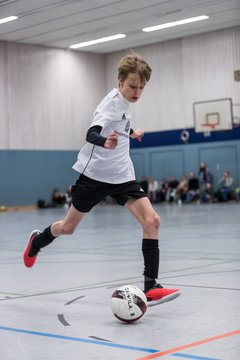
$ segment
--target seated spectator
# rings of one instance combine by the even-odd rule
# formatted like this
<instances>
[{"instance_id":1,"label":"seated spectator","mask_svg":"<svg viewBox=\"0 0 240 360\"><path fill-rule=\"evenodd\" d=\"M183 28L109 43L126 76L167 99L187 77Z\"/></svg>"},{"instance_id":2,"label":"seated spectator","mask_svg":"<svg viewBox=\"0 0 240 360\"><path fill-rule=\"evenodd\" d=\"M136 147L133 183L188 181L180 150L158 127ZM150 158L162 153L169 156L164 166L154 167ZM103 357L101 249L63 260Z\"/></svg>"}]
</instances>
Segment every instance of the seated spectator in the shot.
<instances>
[{"instance_id":1,"label":"seated spectator","mask_svg":"<svg viewBox=\"0 0 240 360\"><path fill-rule=\"evenodd\" d=\"M51 201L52 207L62 207L65 203L66 205L66 199L64 194L60 192L61 191L57 188L55 188L52 193Z\"/></svg>"},{"instance_id":2,"label":"seated spectator","mask_svg":"<svg viewBox=\"0 0 240 360\"><path fill-rule=\"evenodd\" d=\"M186 196L186 201L187 203L191 203L193 201L198 199L199 195L199 181L194 172L190 172L188 182L188 190Z\"/></svg>"},{"instance_id":3,"label":"seated spectator","mask_svg":"<svg viewBox=\"0 0 240 360\"><path fill-rule=\"evenodd\" d=\"M167 182L166 178L162 178L160 182L160 187L158 193L158 198L160 202L165 202L166 200L166 195L168 186L168 182Z\"/></svg>"},{"instance_id":4,"label":"seated spectator","mask_svg":"<svg viewBox=\"0 0 240 360\"><path fill-rule=\"evenodd\" d=\"M72 197L71 190L71 186L67 188L65 194L64 193L65 199L65 203L70 207L72 203Z\"/></svg>"},{"instance_id":5,"label":"seated spectator","mask_svg":"<svg viewBox=\"0 0 240 360\"><path fill-rule=\"evenodd\" d=\"M219 187L216 194L217 200L220 201L227 202L230 198L230 197L233 192L233 183L234 181L229 171L224 171L224 173L221 179L218 181Z\"/></svg>"},{"instance_id":6,"label":"seated spectator","mask_svg":"<svg viewBox=\"0 0 240 360\"><path fill-rule=\"evenodd\" d=\"M157 201L157 194L159 187L158 181L153 178L155 177L150 177L148 187L148 191L147 193L149 198L151 202L152 203L156 203Z\"/></svg>"},{"instance_id":7,"label":"seated spectator","mask_svg":"<svg viewBox=\"0 0 240 360\"><path fill-rule=\"evenodd\" d=\"M45 200L43 199L38 199L37 203L37 207L40 209L45 209L50 207L49 203Z\"/></svg>"},{"instance_id":8,"label":"seated spectator","mask_svg":"<svg viewBox=\"0 0 240 360\"><path fill-rule=\"evenodd\" d=\"M143 175L141 178L139 183L141 187L144 191L147 195L148 189L148 182L147 177Z\"/></svg>"},{"instance_id":9,"label":"seated spectator","mask_svg":"<svg viewBox=\"0 0 240 360\"><path fill-rule=\"evenodd\" d=\"M211 202L212 200L212 187L213 177L209 170L204 162L200 162L199 167L199 194L200 202L206 203L207 202Z\"/></svg>"},{"instance_id":10,"label":"seated spectator","mask_svg":"<svg viewBox=\"0 0 240 360\"><path fill-rule=\"evenodd\" d=\"M175 201L176 195L177 187L179 183L179 181L173 176L171 176L169 180L168 185L166 196L166 201L171 202Z\"/></svg>"},{"instance_id":11,"label":"seated spectator","mask_svg":"<svg viewBox=\"0 0 240 360\"><path fill-rule=\"evenodd\" d=\"M176 194L176 198L175 200L180 204L181 204L186 200L186 196L188 189L188 178L185 176L183 176L180 180L180 181L177 187Z\"/></svg>"},{"instance_id":12,"label":"seated spectator","mask_svg":"<svg viewBox=\"0 0 240 360\"><path fill-rule=\"evenodd\" d=\"M204 190L205 191L200 192L200 202L205 203L211 203L213 200L213 195L212 184L208 183L207 182Z\"/></svg>"}]
</instances>

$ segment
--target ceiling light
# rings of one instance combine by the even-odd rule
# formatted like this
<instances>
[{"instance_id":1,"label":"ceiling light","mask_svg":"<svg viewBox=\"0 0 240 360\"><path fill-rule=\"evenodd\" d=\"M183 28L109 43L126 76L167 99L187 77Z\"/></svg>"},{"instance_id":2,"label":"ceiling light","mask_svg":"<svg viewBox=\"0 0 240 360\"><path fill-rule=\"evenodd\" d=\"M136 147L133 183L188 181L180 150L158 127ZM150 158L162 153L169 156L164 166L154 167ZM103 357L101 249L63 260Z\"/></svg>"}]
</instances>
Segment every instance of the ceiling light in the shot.
<instances>
[{"instance_id":1,"label":"ceiling light","mask_svg":"<svg viewBox=\"0 0 240 360\"><path fill-rule=\"evenodd\" d=\"M93 40L88 41L76 44L70 46L70 48L75 49L84 47L94 45L96 44L110 41L115 40L126 37L126 35L124 34L118 34L116 35L110 36Z\"/></svg>"},{"instance_id":2,"label":"ceiling light","mask_svg":"<svg viewBox=\"0 0 240 360\"><path fill-rule=\"evenodd\" d=\"M148 32L154 31L162 29L176 26L194 22L202 20L209 19L209 16L203 15L202 16L194 17L186 19L176 21L172 22L170 22L158 25L145 28L141 29L143 30L141 31Z\"/></svg>"},{"instance_id":3,"label":"ceiling light","mask_svg":"<svg viewBox=\"0 0 240 360\"><path fill-rule=\"evenodd\" d=\"M11 16L4 18L0 19L0 24L1 24L14 20L18 19L18 17L16 16Z\"/></svg>"}]
</instances>

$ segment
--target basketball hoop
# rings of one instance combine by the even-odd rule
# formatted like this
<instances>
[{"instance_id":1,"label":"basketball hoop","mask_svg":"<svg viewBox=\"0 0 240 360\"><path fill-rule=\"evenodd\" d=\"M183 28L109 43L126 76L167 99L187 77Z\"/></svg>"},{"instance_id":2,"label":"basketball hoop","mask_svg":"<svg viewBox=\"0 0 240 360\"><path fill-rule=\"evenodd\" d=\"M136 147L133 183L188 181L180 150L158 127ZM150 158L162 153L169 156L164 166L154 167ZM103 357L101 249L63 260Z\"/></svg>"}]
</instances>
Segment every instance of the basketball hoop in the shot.
<instances>
[{"instance_id":1,"label":"basketball hoop","mask_svg":"<svg viewBox=\"0 0 240 360\"><path fill-rule=\"evenodd\" d=\"M206 124L202 124L202 127L208 128L212 130L215 130L216 126L216 124L212 123L213 124L209 123L204 123Z\"/></svg>"},{"instance_id":2,"label":"basketball hoop","mask_svg":"<svg viewBox=\"0 0 240 360\"><path fill-rule=\"evenodd\" d=\"M202 101L193 103L194 116L195 128L195 132L204 133L220 131L225 130L231 130L233 127L232 98L227 98L225 99L219 99L206 101Z\"/></svg>"},{"instance_id":3,"label":"basketball hoop","mask_svg":"<svg viewBox=\"0 0 240 360\"><path fill-rule=\"evenodd\" d=\"M206 123L202 124L202 127L205 128L203 132L204 137L207 138L205 137L209 137L211 136L211 132L213 129L214 131L217 124L215 123L208 122L210 123Z\"/></svg>"}]
</instances>

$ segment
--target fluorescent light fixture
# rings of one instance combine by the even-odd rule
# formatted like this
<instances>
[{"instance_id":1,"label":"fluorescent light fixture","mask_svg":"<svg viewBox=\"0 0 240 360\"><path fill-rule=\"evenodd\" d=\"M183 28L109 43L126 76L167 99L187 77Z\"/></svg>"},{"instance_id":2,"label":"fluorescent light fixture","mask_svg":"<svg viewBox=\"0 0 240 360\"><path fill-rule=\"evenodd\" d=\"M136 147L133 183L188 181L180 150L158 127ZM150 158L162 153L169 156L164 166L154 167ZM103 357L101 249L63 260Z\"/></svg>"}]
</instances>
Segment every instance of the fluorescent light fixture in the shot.
<instances>
[{"instance_id":1,"label":"fluorescent light fixture","mask_svg":"<svg viewBox=\"0 0 240 360\"><path fill-rule=\"evenodd\" d=\"M70 48L75 49L84 47L94 45L96 44L110 41L115 40L126 37L126 35L124 34L118 34L116 35L110 36L93 40L88 41L76 44L70 46Z\"/></svg>"},{"instance_id":2,"label":"fluorescent light fixture","mask_svg":"<svg viewBox=\"0 0 240 360\"><path fill-rule=\"evenodd\" d=\"M1 24L14 20L18 19L18 16L11 16L4 18L0 19L0 24Z\"/></svg>"},{"instance_id":3,"label":"fluorescent light fixture","mask_svg":"<svg viewBox=\"0 0 240 360\"><path fill-rule=\"evenodd\" d=\"M190 23L207 19L209 19L209 16L203 15L195 17L180 20L173 22L166 23L158 25L145 28L142 29L142 31L147 32L149 32L163 29L180 25L184 25L185 24Z\"/></svg>"}]
</instances>

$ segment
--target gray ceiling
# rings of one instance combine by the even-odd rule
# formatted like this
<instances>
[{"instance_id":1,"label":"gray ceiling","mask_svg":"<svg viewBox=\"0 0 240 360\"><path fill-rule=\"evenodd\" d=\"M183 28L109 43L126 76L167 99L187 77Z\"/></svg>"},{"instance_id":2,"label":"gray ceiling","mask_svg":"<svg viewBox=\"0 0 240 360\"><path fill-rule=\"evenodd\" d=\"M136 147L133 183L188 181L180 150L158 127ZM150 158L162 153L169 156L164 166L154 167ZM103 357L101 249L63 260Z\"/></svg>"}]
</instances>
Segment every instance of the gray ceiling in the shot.
<instances>
[{"instance_id":1,"label":"gray ceiling","mask_svg":"<svg viewBox=\"0 0 240 360\"><path fill-rule=\"evenodd\" d=\"M126 38L79 49L79 51L106 53L126 49L134 49L135 47L163 41L240 25L240 0L147 0L0 0L0 18L15 15L19 16L18 20L0 25L0 40L62 48L67 48L72 44L121 33L127 34ZM192 17L207 14L211 19L148 33L141 32L141 28Z\"/></svg>"}]
</instances>

